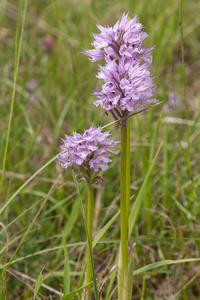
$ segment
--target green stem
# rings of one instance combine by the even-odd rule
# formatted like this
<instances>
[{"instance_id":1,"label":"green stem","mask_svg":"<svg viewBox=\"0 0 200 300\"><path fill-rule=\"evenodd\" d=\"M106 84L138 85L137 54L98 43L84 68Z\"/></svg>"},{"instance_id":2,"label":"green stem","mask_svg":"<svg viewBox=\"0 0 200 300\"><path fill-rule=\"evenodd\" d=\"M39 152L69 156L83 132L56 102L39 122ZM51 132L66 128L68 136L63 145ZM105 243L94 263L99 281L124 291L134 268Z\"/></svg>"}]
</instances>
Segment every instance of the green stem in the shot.
<instances>
[{"instance_id":1,"label":"green stem","mask_svg":"<svg viewBox=\"0 0 200 300\"><path fill-rule=\"evenodd\" d=\"M191 159L190 147L190 143L189 139L190 135L189 134L188 117L187 99L186 90L186 78L185 71L184 54L184 45L183 36L182 13L182 0L179 0L179 23L180 29L181 45L182 63L182 70L183 86L184 100L185 110L186 126L187 134L188 150L189 158Z\"/></svg>"},{"instance_id":2,"label":"green stem","mask_svg":"<svg viewBox=\"0 0 200 300\"><path fill-rule=\"evenodd\" d=\"M122 269L123 278L124 276L125 271L126 267L128 258L127 243L128 236L127 219L127 189L126 191L127 185L127 170L126 172L127 166L127 126L122 126L121 131L121 241Z\"/></svg>"},{"instance_id":3,"label":"green stem","mask_svg":"<svg viewBox=\"0 0 200 300\"><path fill-rule=\"evenodd\" d=\"M131 121L129 117L129 120L127 128L127 132L126 155L127 155L126 160L126 193L126 212L127 226L127 230L128 228L129 215L130 205L130 121Z\"/></svg>"},{"instance_id":4,"label":"green stem","mask_svg":"<svg viewBox=\"0 0 200 300\"><path fill-rule=\"evenodd\" d=\"M168 143L168 126L167 121L164 125L164 134L165 138L164 149L164 155L163 159L164 163L164 200L163 204L164 208L167 208L167 201L168 193L167 195L168 187L168 151L167 147Z\"/></svg>"},{"instance_id":5,"label":"green stem","mask_svg":"<svg viewBox=\"0 0 200 300\"><path fill-rule=\"evenodd\" d=\"M15 44L15 61L14 72L13 89L11 103L9 118L8 125L7 135L6 139L6 143L4 152L3 161L2 171L0 183L0 197L1 195L2 187L7 157L9 140L10 133L11 129L12 119L14 107L15 97L17 81L19 65L21 52L22 43L24 28L26 13L27 5L27 1L29 0L26 0L24 6L24 10L22 23L20 40L19 41L19 46L18 43L18 37L20 22L20 15L19 13L17 24L17 28ZM20 11L21 9L21 0L19 5Z\"/></svg>"},{"instance_id":6,"label":"green stem","mask_svg":"<svg viewBox=\"0 0 200 300\"><path fill-rule=\"evenodd\" d=\"M92 281L92 271L91 262L90 251L90 247L92 250L92 238L93 220L93 188L90 188L90 184L88 182L88 190L87 209L87 227L88 231L87 246L87 271L86 280L86 284ZM88 286L89 294L91 294L91 285ZM88 298L89 299L90 295Z\"/></svg>"},{"instance_id":7,"label":"green stem","mask_svg":"<svg viewBox=\"0 0 200 300\"><path fill-rule=\"evenodd\" d=\"M185 71L184 52L184 47L183 32L183 28L182 9L182 0L179 0L179 20L180 30L181 44L182 64L182 70L183 86L184 100L185 110L186 128L187 136L187 140L188 148L187 148L189 172L191 178L193 193L192 192L193 200L193 213L196 218L197 211L196 200L197 195L196 194L196 190L193 177L193 172L191 164L192 154L191 154L190 135L188 123L188 107L187 103L186 84L186 75Z\"/></svg>"}]
</instances>

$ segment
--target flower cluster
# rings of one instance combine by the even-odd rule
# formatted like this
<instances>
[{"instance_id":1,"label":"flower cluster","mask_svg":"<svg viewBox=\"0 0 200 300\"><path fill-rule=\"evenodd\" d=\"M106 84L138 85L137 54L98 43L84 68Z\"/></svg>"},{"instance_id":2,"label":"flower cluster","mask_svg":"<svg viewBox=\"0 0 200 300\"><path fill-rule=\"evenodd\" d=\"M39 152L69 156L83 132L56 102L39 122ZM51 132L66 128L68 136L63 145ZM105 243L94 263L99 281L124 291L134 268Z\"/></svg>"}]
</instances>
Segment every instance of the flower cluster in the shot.
<instances>
[{"instance_id":1,"label":"flower cluster","mask_svg":"<svg viewBox=\"0 0 200 300\"><path fill-rule=\"evenodd\" d=\"M120 22L120 19L113 27L104 27L97 25L101 32L98 34L93 34L95 41L91 44L96 48L92 50L85 50L83 53L91 57L91 61L95 62L104 58L106 63L104 67L99 66L100 73L96 76L104 81L101 92L94 92L94 95L100 99L93 102L96 106L101 105L103 112L107 112L110 111L115 119L117 119L128 116L130 113L137 112L145 108L149 105L147 104L156 103L157 99L151 99L155 92L154 89L153 78L149 71L149 67L152 62L152 57L148 52L154 48L141 48L142 42L148 35L142 31L143 25L137 22L137 15L132 20L128 21L128 14L124 13ZM139 105L143 107L138 107Z\"/></svg>"},{"instance_id":2,"label":"flower cluster","mask_svg":"<svg viewBox=\"0 0 200 300\"><path fill-rule=\"evenodd\" d=\"M113 146L118 143L113 141L108 138L111 134L110 132L101 133L101 127L96 128L92 126L87 131L86 129L83 135L78 133L74 132L72 136L65 135L65 139L61 140L65 143L59 147L66 152L59 154L58 159L62 162L61 167L66 168L71 164L79 167L83 175L87 181L91 178L93 171L99 171L99 169L106 170L108 167L108 162L113 161L109 158L112 152L116 154L119 152L115 149L109 147Z\"/></svg>"}]
</instances>

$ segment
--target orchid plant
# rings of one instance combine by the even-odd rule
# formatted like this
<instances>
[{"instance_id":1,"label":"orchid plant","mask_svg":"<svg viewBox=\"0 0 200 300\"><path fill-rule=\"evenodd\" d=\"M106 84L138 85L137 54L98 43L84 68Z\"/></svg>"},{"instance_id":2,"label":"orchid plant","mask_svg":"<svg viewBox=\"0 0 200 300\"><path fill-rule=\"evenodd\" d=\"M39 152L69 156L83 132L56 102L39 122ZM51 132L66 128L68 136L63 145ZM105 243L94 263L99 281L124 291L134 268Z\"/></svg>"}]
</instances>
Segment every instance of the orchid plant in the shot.
<instances>
[{"instance_id":1,"label":"orchid plant","mask_svg":"<svg viewBox=\"0 0 200 300\"><path fill-rule=\"evenodd\" d=\"M154 48L142 47L142 42L148 35L143 30L143 25L138 22L137 16L128 22L128 14L124 13L121 19L112 27L104 27L97 25L101 33L93 34L94 40L93 45L95 49L89 50L84 50L84 54L90 57L91 62L95 62L99 60L105 60L105 66L99 66L99 72L96 78L103 79L103 83L101 91L94 91L94 95L99 99L94 101L95 106L101 106L102 113L110 114L118 123L121 129L121 199L120 203L121 209L121 238L120 253L118 269L118 300L130 300L132 295L132 285L133 257L132 253L128 254L128 225L130 205L130 115L146 109L150 103L158 103L157 99L153 98L155 92L155 87L153 83L153 76L150 72L149 68L152 62L152 57L149 52ZM87 214L88 239L87 242L87 275L86 283L90 282L92 278L91 272L90 249L92 242L93 202L93 186L99 169L104 170L108 169L108 162L112 162L110 158L111 153L117 154L119 152L111 147L118 143L108 139L110 132L101 133L101 127L94 128L93 126L82 134L75 133L71 136L65 135L64 144L60 148L65 151L57 157L62 163L62 167L66 168L71 164L76 166L80 169L82 177L86 180L88 191ZM89 294L88 299L91 299L91 286L89 286Z\"/></svg>"},{"instance_id":2,"label":"orchid plant","mask_svg":"<svg viewBox=\"0 0 200 300\"><path fill-rule=\"evenodd\" d=\"M127 283L131 274L127 273L128 266L133 265L133 263L128 261L128 225L130 202L130 122L129 115L140 111L147 108L149 104L158 103L158 99L152 98L155 92L155 87L153 83L153 75L150 74L149 68L152 62L152 56L148 53L155 47L149 48L142 48L142 42L149 35L142 31L143 25L139 23L136 15L132 20L128 21L128 14L124 13L121 20L118 20L116 24L112 27L104 27L96 25L101 32L97 34L92 34L95 40L92 44L96 49L86 50L82 53L90 57L92 62L105 59L105 66L99 66L99 71L97 78L103 79L104 83L100 92L94 90L94 95L99 99L93 102L95 106L101 105L102 113L111 114L115 120L119 120L119 124L121 128L121 244L119 266L118 298L125 300L130 298L132 292L130 288L127 294ZM121 121L123 117L127 117L125 120Z\"/></svg>"}]
</instances>

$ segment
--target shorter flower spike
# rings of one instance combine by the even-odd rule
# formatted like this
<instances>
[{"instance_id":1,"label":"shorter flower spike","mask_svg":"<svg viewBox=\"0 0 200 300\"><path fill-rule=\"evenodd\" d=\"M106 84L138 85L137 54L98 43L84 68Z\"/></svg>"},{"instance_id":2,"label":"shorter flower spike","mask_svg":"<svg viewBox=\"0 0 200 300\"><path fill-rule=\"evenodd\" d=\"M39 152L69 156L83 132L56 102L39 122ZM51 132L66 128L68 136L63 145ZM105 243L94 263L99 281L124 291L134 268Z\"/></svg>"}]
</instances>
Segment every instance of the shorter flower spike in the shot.
<instances>
[{"instance_id":1,"label":"shorter flower spike","mask_svg":"<svg viewBox=\"0 0 200 300\"><path fill-rule=\"evenodd\" d=\"M82 134L84 135L74 132L72 136L65 135L65 139L61 140L65 143L59 147L66 152L59 154L58 159L62 162L61 166L66 169L72 163L72 165L79 167L85 179L89 181L91 178L93 171L97 172L100 170L98 169L105 170L108 168L108 162L113 161L109 158L111 155L111 153L117 154L119 151L115 149L110 147L118 143L113 141L108 138L111 134L110 132L101 133L101 127L91 127Z\"/></svg>"}]
</instances>

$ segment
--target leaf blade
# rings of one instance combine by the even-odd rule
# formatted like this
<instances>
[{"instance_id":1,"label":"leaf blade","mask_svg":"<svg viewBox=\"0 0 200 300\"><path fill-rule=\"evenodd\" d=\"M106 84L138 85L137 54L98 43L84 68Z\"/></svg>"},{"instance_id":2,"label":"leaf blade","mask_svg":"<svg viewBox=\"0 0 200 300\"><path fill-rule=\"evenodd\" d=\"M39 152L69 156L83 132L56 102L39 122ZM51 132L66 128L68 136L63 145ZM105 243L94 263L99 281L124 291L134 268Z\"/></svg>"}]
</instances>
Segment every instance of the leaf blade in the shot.
<instances>
[{"instance_id":1,"label":"leaf blade","mask_svg":"<svg viewBox=\"0 0 200 300\"><path fill-rule=\"evenodd\" d=\"M40 272L38 277L36 283L35 287L34 292L33 300L35 300L36 297L41 285L43 281L43 279L42 274L43 270L42 268L41 272Z\"/></svg>"},{"instance_id":2,"label":"leaf blade","mask_svg":"<svg viewBox=\"0 0 200 300\"><path fill-rule=\"evenodd\" d=\"M162 144L163 143L161 143L154 158L152 163L151 164L145 179L141 187L139 192L132 209L129 218L129 238L130 238L133 228L135 224L136 219L138 215L139 211L140 208L146 192L146 188L154 166L161 148Z\"/></svg>"}]
</instances>

